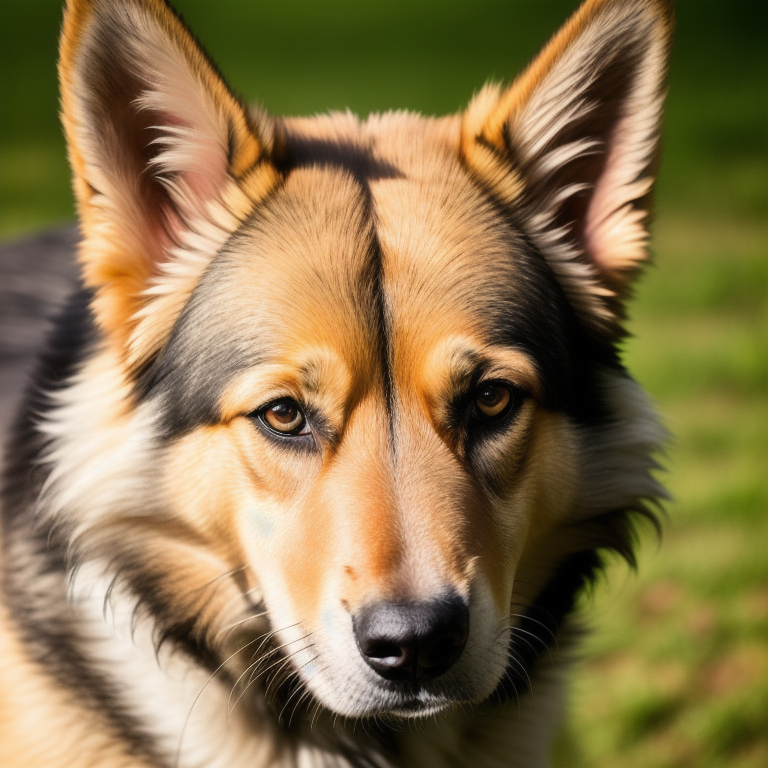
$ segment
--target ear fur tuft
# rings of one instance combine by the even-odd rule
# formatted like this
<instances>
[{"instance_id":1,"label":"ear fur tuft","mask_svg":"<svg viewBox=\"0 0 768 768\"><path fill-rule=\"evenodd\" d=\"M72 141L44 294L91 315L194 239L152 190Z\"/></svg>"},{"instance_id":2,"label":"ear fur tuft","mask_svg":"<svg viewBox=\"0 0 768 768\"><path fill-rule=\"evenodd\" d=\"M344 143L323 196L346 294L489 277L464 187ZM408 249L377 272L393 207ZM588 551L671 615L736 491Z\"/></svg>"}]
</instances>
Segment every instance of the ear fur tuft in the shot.
<instances>
[{"instance_id":1,"label":"ear fur tuft","mask_svg":"<svg viewBox=\"0 0 768 768\"><path fill-rule=\"evenodd\" d=\"M551 265L584 323L600 335L620 336L623 305L634 277L647 260L647 221L650 210L650 195L657 162L661 116L673 22L671 3L666 0L587 0L529 67L508 89L487 88L477 95L465 113L462 126L462 151L466 164L503 204L523 211L523 224Z\"/></svg>"}]
</instances>

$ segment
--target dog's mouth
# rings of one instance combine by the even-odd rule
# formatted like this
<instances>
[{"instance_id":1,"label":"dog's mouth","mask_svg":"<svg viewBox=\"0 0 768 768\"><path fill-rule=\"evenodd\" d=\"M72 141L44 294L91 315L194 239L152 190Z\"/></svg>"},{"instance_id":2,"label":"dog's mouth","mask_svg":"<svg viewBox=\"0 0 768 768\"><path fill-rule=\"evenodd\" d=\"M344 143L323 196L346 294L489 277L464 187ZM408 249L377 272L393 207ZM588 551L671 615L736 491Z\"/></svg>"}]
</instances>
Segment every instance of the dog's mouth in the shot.
<instances>
[{"instance_id":1,"label":"dog's mouth","mask_svg":"<svg viewBox=\"0 0 768 768\"><path fill-rule=\"evenodd\" d=\"M551 615L533 603L515 623L525 624L508 634L506 652L499 646L494 660L484 645L467 644L466 633L437 632L435 643L422 639L410 648L408 636L397 643L383 643L384 631L372 622L375 632L353 627L356 642L343 653L336 643L330 644L298 623L276 632L265 604L252 607L252 614L235 637L231 636L226 644L233 662L226 667L231 689L231 706L272 710L282 725L326 716L352 720L376 719L381 721L425 718L483 704L516 699L529 688L531 671L539 655L549 647L546 636Z\"/></svg>"},{"instance_id":2,"label":"dog's mouth","mask_svg":"<svg viewBox=\"0 0 768 768\"><path fill-rule=\"evenodd\" d=\"M234 657L227 672L230 687L229 708L269 708L282 726L294 725L301 720L315 721L324 715L338 716L334 708L321 700L305 674L310 665L303 664L279 642L270 630L263 635L238 638L235 652L230 651L229 656ZM366 720L371 718L384 722L433 716L461 705L462 701L449 694L439 676L397 680L369 679L364 683L367 689L365 706L359 708L355 715L341 715L343 719ZM354 698L362 697L359 691Z\"/></svg>"}]
</instances>

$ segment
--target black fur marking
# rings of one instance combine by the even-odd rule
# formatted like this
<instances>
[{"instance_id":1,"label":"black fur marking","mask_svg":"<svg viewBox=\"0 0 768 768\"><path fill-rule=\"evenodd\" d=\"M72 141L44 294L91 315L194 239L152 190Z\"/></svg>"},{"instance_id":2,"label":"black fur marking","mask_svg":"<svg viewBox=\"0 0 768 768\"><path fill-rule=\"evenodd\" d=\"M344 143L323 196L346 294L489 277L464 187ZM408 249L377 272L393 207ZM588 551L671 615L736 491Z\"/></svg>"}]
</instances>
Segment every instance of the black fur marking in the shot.
<instances>
[{"instance_id":1,"label":"black fur marking","mask_svg":"<svg viewBox=\"0 0 768 768\"><path fill-rule=\"evenodd\" d=\"M544 405L550 409L563 411L580 423L593 423L609 416L611 412L602 401L601 387L596 380L596 371L602 367L626 373L620 361L615 338L599 339L587 332L577 315L545 256L537 249L526 230L523 221L488 189L470 176L483 197L506 222L524 246L516 255L515 268L521 275L507 301L498 306L494 326L497 330L495 342L525 351L533 357L543 389Z\"/></svg>"},{"instance_id":2,"label":"black fur marking","mask_svg":"<svg viewBox=\"0 0 768 768\"><path fill-rule=\"evenodd\" d=\"M163 765L160 753L149 736L121 703L120 694L87 659L80 627L67 598L68 570L63 537L57 532L39 525L35 518L35 503L49 470L40 461L48 443L35 425L51 406L50 395L64 388L95 344L98 337L89 307L92 295L82 288L70 298L52 331L8 445L3 490L3 573L2 586L6 603L18 626L29 653L64 689L77 690L83 705L93 710L126 745L131 754L157 765Z\"/></svg>"},{"instance_id":3,"label":"black fur marking","mask_svg":"<svg viewBox=\"0 0 768 768\"><path fill-rule=\"evenodd\" d=\"M520 631L512 630L509 648L509 663L504 677L488 701L492 703L518 699L522 695L529 693L530 682L543 654L548 654L553 658L559 654L557 643L562 637L560 631L563 620L573 612L578 597L583 590L591 586L604 566L603 560L598 552L591 550L574 554L567 558L533 603L526 608L513 603L511 613L521 615L517 622Z\"/></svg>"},{"instance_id":4,"label":"black fur marking","mask_svg":"<svg viewBox=\"0 0 768 768\"><path fill-rule=\"evenodd\" d=\"M375 226L376 214L368 187L365 186L368 214L374 223L374 241L370 256L370 280L376 320L376 337L382 374L382 380L387 411L393 458L397 456L397 431L395 423L395 404L394 381L391 362L392 358L391 343L391 323L387 306L387 300L383 284L383 255Z\"/></svg>"},{"instance_id":5,"label":"black fur marking","mask_svg":"<svg viewBox=\"0 0 768 768\"><path fill-rule=\"evenodd\" d=\"M154 399L160 404L161 417L157 425L162 439L172 439L201 426L220 422L219 404L222 391L237 373L261 361L264 345L259 342L259 333L256 327L234 324L231 302L226 299L226 290L232 286L233 271L230 267L230 256L242 241L243 233L239 230L229 240L207 267L174 325L167 343L136 380L136 394L139 401Z\"/></svg>"},{"instance_id":6,"label":"black fur marking","mask_svg":"<svg viewBox=\"0 0 768 768\"><path fill-rule=\"evenodd\" d=\"M29 515L28 507L36 498L47 472L40 463L46 442L36 426L39 418L49 410L51 403L50 395L64 388L98 340L98 333L90 310L91 292L81 288L70 297L48 336L45 349L38 363L7 445L3 491L3 513L6 523L10 524L17 515Z\"/></svg>"},{"instance_id":7,"label":"black fur marking","mask_svg":"<svg viewBox=\"0 0 768 768\"><path fill-rule=\"evenodd\" d=\"M361 143L341 138L333 140L309 138L298 135L291 135L288 142L289 148L282 170L286 175L292 170L311 166L336 168L346 171L355 179L366 194L371 207L370 183L377 180L404 178L404 174L397 166L374 156L372 147Z\"/></svg>"}]
</instances>

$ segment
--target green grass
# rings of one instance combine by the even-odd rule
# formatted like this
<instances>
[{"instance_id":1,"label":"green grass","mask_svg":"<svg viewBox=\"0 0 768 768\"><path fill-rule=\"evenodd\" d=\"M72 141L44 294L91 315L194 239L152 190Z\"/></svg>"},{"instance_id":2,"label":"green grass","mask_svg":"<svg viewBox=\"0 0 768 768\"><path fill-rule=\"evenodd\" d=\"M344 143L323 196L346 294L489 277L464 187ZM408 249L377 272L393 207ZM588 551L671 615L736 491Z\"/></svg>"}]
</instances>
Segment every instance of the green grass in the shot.
<instances>
[{"instance_id":1,"label":"green grass","mask_svg":"<svg viewBox=\"0 0 768 768\"><path fill-rule=\"evenodd\" d=\"M617 562L584 611L593 629L576 669L568 723L557 752L560 766L761 768L768 763L768 239L768 5L762 0L680 0L654 242L657 262L640 285L630 324L635 337L626 344L626 362L652 394L675 438L668 452L668 485L673 494L662 544L645 540L637 576ZM390 2L281 2L179 0L179 5L236 89L277 113L309 113L348 106L359 113L401 106L435 114L456 110L488 76L509 79L575 5L577 1L505 0ZM2 0L0 16L0 236L10 237L72 216L64 148L58 129L54 59L59 13L55 0Z\"/></svg>"},{"instance_id":2,"label":"green grass","mask_svg":"<svg viewBox=\"0 0 768 768\"><path fill-rule=\"evenodd\" d=\"M627 347L627 362L654 395L675 438L668 455L668 486L673 494L661 547L649 540L643 548L637 577L619 563L588 609L595 631L590 637L574 683L569 728L561 746L562 766L763 766L768 760L768 493L768 320L765 217L728 213L698 221L675 209L659 217L657 230L658 268L651 271L641 287L632 327L637 335Z\"/></svg>"}]
</instances>

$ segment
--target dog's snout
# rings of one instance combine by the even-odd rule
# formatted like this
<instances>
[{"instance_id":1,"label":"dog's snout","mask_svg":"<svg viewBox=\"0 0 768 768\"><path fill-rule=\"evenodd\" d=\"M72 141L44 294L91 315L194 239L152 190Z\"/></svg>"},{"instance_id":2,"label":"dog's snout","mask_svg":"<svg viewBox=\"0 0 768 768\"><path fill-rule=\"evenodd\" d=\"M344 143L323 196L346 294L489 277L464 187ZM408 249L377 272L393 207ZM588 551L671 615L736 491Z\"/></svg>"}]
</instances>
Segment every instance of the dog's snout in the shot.
<instances>
[{"instance_id":1,"label":"dog's snout","mask_svg":"<svg viewBox=\"0 0 768 768\"><path fill-rule=\"evenodd\" d=\"M359 612L354 620L354 631L360 651L367 664L382 677L391 681L407 681L414 683L443 674L456 663L466 644L469 631L469 610L464 600L456 595L427 602L382 602L370 605Z\"/></svg>"}]
</instances>

